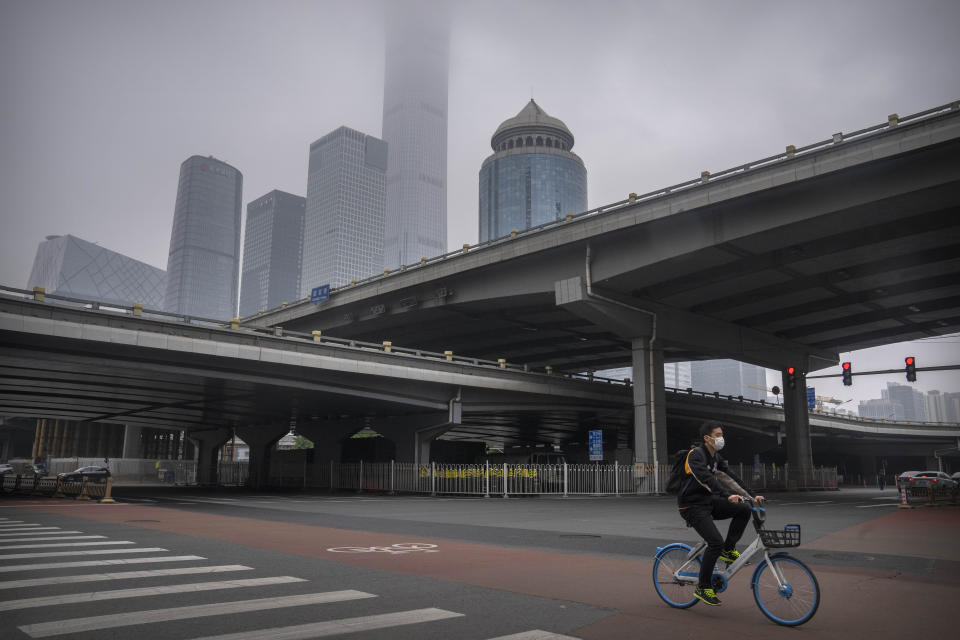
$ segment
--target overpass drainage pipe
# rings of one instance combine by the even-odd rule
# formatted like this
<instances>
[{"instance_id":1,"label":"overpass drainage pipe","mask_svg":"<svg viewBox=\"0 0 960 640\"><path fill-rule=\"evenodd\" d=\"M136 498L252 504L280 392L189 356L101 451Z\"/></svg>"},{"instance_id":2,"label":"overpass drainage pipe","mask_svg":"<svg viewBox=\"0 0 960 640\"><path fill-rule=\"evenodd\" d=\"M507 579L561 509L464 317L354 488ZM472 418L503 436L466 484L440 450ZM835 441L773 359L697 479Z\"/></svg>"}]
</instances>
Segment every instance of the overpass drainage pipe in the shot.
<instances>
[{"instance_id":1,"label":"overpass drainage pipe","mask_svg":"<svg viewBox=\"0 0 960 640\"><path fill-rule=\"evenodd\" d=\"M586 245L585 264L585 271L586 293L588 297L600 300L651 316L652 320L652 330L648 345L650 353L648 359L649 363L648 378L649 387L648 392L648 401L650 421L650 432L654 471L654 488L656 493L660 493L659 480L659 463L657 449L655 400L655 366L653 354L653 349L657 334L657 317L656 313L627 304L617 300L594 293L592 289L592 281L591 264L592 252L591 245L588 241Z\"/></svg>"}]
</instances>

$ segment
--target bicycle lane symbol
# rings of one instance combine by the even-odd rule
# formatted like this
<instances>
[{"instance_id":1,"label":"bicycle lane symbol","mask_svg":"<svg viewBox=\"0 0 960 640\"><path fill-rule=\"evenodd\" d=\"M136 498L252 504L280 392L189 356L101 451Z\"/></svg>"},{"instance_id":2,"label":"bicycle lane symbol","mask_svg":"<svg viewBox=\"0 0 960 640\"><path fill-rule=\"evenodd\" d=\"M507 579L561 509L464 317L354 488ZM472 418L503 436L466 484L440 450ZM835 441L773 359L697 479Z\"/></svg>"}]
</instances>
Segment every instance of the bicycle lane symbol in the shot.
<instances>
[{"instance_id":1,"label":"bicycle lane symbol","mask_svg":"<svg viewBox=\"0 0 960 640\"><path fill-rule=\"evenodd\" d=\"M396 543L389 546L355 547L351 546L327 548L327 551L337 553L373 553L404 554L412 552L416 552L431 553L438 552L437 545L426 543Z\"/></svg>"}]
</instances>

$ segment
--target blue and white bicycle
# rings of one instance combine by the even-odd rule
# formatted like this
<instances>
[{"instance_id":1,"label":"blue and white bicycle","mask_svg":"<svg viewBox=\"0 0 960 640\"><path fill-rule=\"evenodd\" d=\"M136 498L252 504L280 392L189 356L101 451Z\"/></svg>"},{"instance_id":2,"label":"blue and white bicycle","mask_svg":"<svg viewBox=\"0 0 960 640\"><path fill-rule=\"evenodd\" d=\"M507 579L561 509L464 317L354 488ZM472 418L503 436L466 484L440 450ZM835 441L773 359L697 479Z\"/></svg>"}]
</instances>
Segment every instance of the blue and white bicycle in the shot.
<instances>
[{"instance_id":1,"label":"blue and white bicycle","mask_svg":"<svg viewBox=\"0 0 960 640\"><path fill-rule=\"evenodd\" d=\"M718 561L712 577L712 586L716 593L723 592L732 578L751 561L759 561L753 572L750 584L756 603L764 615L777 624L788 626L798 626L811 620L820 604L820 587L813 573L804 563L785 552L769 552L773 549L800 546L800 526L795 524L786 525L783 530L768 530L763 528L766 515L766 509L748 498L751 505L753 523L758 535L736 561L730 564ZM657 549L653 569L654 585L659 596L672 607L689 609L699 601L693 594L698 582L702 554L707 547L704 541L695 546L679 543L673 543Z\"/></svg>"}]
</instances>

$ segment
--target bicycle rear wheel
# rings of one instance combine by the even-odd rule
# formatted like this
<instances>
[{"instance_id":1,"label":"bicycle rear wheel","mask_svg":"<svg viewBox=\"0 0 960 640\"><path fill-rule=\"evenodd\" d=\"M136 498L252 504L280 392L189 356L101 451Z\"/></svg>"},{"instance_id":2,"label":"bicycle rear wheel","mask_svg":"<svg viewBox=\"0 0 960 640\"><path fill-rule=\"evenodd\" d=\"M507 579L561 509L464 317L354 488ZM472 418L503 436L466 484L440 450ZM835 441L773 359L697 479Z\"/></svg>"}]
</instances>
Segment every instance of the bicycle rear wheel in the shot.
<instances>
[{"instance_id":1,"label":"bicycle rear wheel","mask_svg":"<svg viewBox=\"0 0 960 640\"><path fill-rule=\"evenodd\" d=\"M765 560L758 566L754 574L752 587L757 605L764 614L775 623L786 626L798 626L810 620L817 611L820 601L820 592L818 583L812 571L800 561L787 555L780 555L771 558L769 563ZM780 586L770 565L775 565L784 579L784 586Z\"/></svg>"},{"instance_id":2,"label":"bicycle rear wheel","mask_svg":"<svg viewBox=\"0 0 960 640\"><path fill-rule=\"evenodd\" d=\"M689 608L699 601L694 595L701 563L701 557L697 556L687 567L684 572L691 577L692 581L683 581L677 580L674 574L687 560L691 547L687 545L678 543L665 547L658 552L653 565L653 579L655 588L658 594L668 605L678 608Z\"/></svg>"}]
</instances>

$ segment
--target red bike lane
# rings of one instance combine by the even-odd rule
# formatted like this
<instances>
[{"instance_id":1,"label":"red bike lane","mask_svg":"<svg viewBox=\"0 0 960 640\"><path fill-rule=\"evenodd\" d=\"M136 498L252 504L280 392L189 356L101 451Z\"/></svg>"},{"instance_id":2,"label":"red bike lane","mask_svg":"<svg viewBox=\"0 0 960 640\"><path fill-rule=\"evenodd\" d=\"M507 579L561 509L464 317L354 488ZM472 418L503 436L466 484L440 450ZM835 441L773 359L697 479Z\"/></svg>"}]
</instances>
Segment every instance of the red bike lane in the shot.
<instances>
[{"instance_id":1,"label":"red bike lane","mask_svg":"<svg viewBox=\"0 0 960 640\"><path fill-rule=\"evenodd\" d=\"M749 588L750 568L739 573L722 595L723 607L710 607L700 604L684 611L670 608L658 598L651 583L652 558L628 558L530 549L260 520L252 518L203 514L164 507L132 505L71 505L69 509L48 504L22 505L27 508L74 517L162 531L352 565L609 608L612 616L573 632L584 640L633 640L651 634L695 638L706 632L717 639L762 633L763 637L788 631L769 622L758 609ZM950 637L958 622L953 608L960 594L960 564L955 544L960 508L894 512L814 541L808 548L918 556L939 560L931 573L842 568L811 563L821 587L821 603L816 617L800 628L806 637L821 638ZM329 548L385 546L415 542L439 545L435 553L336 553Z\"/></svg>"}]
</instances>

